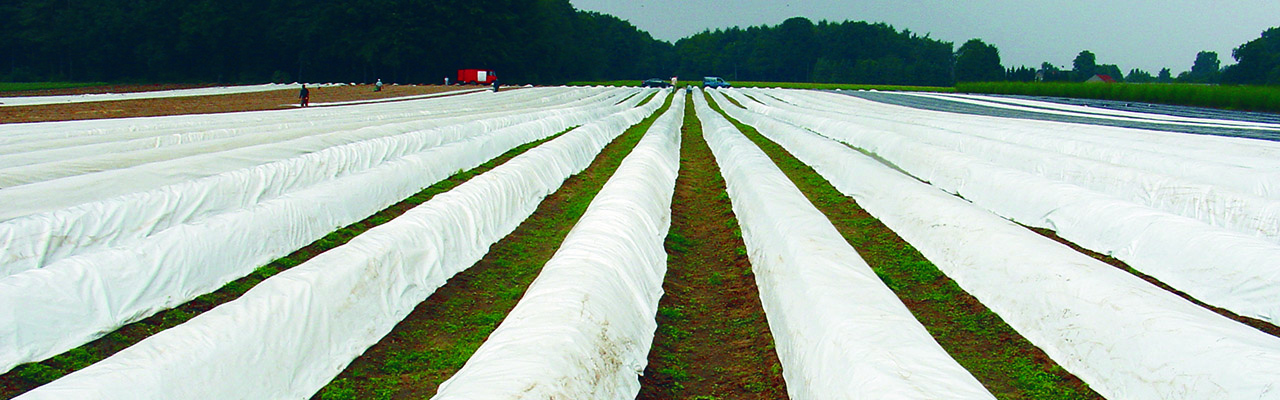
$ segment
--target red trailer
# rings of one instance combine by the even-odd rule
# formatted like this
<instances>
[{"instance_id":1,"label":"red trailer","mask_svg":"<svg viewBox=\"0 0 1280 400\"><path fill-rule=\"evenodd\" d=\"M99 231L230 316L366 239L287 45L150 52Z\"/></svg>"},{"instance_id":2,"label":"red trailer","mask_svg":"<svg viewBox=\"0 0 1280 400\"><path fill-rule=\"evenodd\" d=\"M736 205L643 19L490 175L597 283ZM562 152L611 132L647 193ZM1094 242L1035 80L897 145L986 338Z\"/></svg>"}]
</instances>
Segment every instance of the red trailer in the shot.
<instances>
[{"instance_id":1,"label":"red trailer","mask_svg":"<svg viewBox=\"0 0 1280 400\"><path fill-rule=\"evenodd\" d=\"M462 69L458 71L458 77L457 82L460 84L489 84L498 79L495 72L492 70L474 69Z\"/></svg>"}]
</instances>

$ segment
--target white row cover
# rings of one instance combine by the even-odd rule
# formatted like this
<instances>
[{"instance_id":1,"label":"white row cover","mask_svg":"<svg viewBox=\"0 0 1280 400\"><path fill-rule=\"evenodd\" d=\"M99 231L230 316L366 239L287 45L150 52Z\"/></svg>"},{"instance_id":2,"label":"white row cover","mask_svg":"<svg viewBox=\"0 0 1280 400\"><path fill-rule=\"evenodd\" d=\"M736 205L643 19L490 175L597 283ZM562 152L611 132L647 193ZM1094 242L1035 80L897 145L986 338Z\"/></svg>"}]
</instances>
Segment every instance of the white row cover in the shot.
<instances>
[{"instance_id":1,"label":"white row cover","mask_svg":"<svg viewBox=\"0 0 1280 400\"><path fill-rule=\"evenodd\" d=\"M391 123L408 121L442 115L493 110L492 106L519 104L555 103L554 98L588 91L565 88L543 88L533 92L513 91L499 94L477 93L433 98L429 100L339 107L323 107L289 110L237 112L231 113L179 115L171 116L10 124L0 124L0 153L9 154L43 148L69 147L75 145L206 131L210 132L284 129L303 126L355 124L371 125L381 122Z\"/></svg>"},{"instance_id":2,"label":"white row cover","mask_svg":"<svg viewBox=\"0 0 1280 400\"><path fill-rule=\"evenodd\" d=\"M193 136L179 135L172 145L135 147L140 143L96 143L91 146L71 149L40 152L34 156L55 158L38 160L34 163L0 169L0 187L13 187L91 173L121 169L149 163L158 164L164 161L190 159L176 162L181 166L190 163L194 156L210 156L214 154L253 154L256 159L268 154L295 154L344 143L349 143L372 138L430 128L467 121L502 121L498 117L523 114L519 111L504 107L489 113L474 112L433 119L420 118L407 122L375 125L365 124L354 126L327 126L321 120L296 129L275 129L264 131L250 131L228 137L198 133ZM140 142L144 144L156 140L148 137ZM63 152L78 152L69 157ZM404 105L386 105L386 107L404 107ZM25 158L25 154L14 158ZM370 112L380 112L375 108Z\"/></svg>"},{"instance_id":3,"label":"white row cover","mask_svg":"<svg viewBox=\"0 0 1280 400\"><path fill-rule=\"evenodd\" d=\"M1089 157L1112 157L1107 152L1090 155L1088 146L1099 147L1109 150L1125 150L1139 153L1190 158L1214 165L1224 165L1274 170L1280 167L1280 160L1275 159L1280 153L1280 143L1249 138L1191 134L1086 124L1080 124L1024 119L1013 119L1018 123L1010 126L1015 130L997 129L991 132L994 138L1004 138L1011 141L1027 134L1024 130L1031 130L1031 138L1048 137L1079 145L1086 145L1082 150L1058 145L1050 149L1076 152ZM881 112L906 111L923 121L950 121L954 128L962 126L984 126L990 129L991 121L1006 121L1011 119L1006 118L923 110L886 104L854 97L825 92L811 94L805 97L828 99L835 102L863 104L862 112L874 110ZM1030 140L1030 144L1042 143L1038 140Z\"/></svg>"},{"instance_id":4,"label":"white row cover","mask_svg":"<svg viewBox=\"0 0 1280 400\"><path fill-rule=\"evenodd\" d=\"M1238 399L1277 398L1280 394L1280 339L1219 316L1114 267L1109 266L900 173L840 143L797 129L788 132L762 131L811 167L910 243L938 267L1066 369L1082 379L1106 398L1120 399Z\"/></svg>"},{"instance_id":5,"label":"white row cover","mask_svg":"<svg viewBox=\"0 0 1280 400\"><path fill-rule=\"evenodd\" d=\"M110 246L127 246L130 242L180 224L192 223L224 211L247 207L322 182L353 174L394 159L505 127L518 127L522 124L552 129L562 125L546 126L547 121L580 124L619 111L627 105L612 106L625 91L595 99L594 104L539 111L534 109L524 114L470 122L386 136L328 148L279 161L243 159L266 163L117 197L108 196L96 201L0 222L0 237L8 243L0 253L0 277L43 266L66 257ZM181 173L182 169L174 168L170 172ZM573 125L564 125L560 131Z\"/></svg>"},{"instance_id":6,"label":"white row cover","mask_svg":"<svg viewBox=\"0 0 1280 400\"><path fill-rule=\"evenodd\" d=\"M1164 114L1117 110L1107 108L1065 104L1011 97L985 95L928 93L915 93L903 92L902 94L921 96L981 105L992 107L1044 112L1048 110L1057 110L1060 115L1084 115L1093 116L1104 115L1117 117L1121 120L1149 120L1144 122L1160 121L1190 123L1193 125L1240 128L1258 128L1262 130L1275 130L1280 131L1280 124L1177 116Z\"/></svg>"},{"instance_id":7,"label":"white row cover","mask_svg":"<svg viewBox=\"0 0 1280 400\"><path fill-rule=\"evenodd\" d=\"M928 111L888 105L831 93L815 93L820 96L844 103L866 105L847 109L851 118L857 118L868 127L893 131L908 130L944 126L946 132L1007 142L1078 157L1087 158L1228 188L1257 196L1280 199L1280 158L1261 155L1280 149L1280 143L1262 140L1204 135L1180 134L1090 125L990 117ZM1154 149L1142 149L1151 146L1147 138L1163 134L1165 143Z\"/></svg>"},{"instance_id":8,"label":"white row cover","mask_svg":"<svg viewBox=\"0 0 1280 400\"><path fill-rule=\"evenodd\" d=\"M301 88L301 84L294 83L292 84L271 84L184 89L142 92L92 94L74 95L40 96L18 97L0 97L0 106L21 106L91 102L180 97L205 96L244 93L249 93ZM342 86L343 84L314 84L310 87L321 87Z\"/></svg>"},{"instance_id":9,"label":"white row cover","mask_svg":"<svg viewBox=\"0 0 1280 400\"><path fill-rule=\"evenodd\" d=\"M1032 174L991 164L965 154L910 140L903 136L865 130L854 124L822 117L772 109L780 119L872 153L919 179L946 191L957 194L979 206L1020 223L1054 230L1062 237L1086 248L1116 257L1138 270L1207 303L1274 324L1280 322L1280 274L1274 266L1280 258L1280 244L1212 226L1196 220L1145 207L1069 184L1057 182ZM734 106L735 113L775 127L784 124L755 117ZM765 106L748 102L752 110L765 110Z\"/></svg>"},{"instance_id":10,"label":"white row cover","mask_svg":"<svg viewBox=\"0 0 1280 400\"><path fill-rule=\"evenodd\" d=\"M672 197L679 165L680 127L684 114L684 93L678 90L670 108L654 124L597 195L551 259L543 267L518 304L455 375L440 385L436 399L634 399L641 388L637 377L643 372L656 327L655 319L668 259L662 244L670 226Z\"/></svg>"},{"instance_id":11,"label":"white row cover","mask_svg":"<svg viewBox=\"0 0 1280 400\"><path fill-rule=\"evenodd\" d=\"M818 211L771 160L723 117L711 109L699 91L694 104L706 139L725 178L735 214L738 218L787 384L788 394L793 399L913 398L918 399L994 399L974 377L947 354L889 288L876 275L822 213Z\"/></svg>"},{"instance_id":12,"label":"white row cover","mask_svg":"<svg viewBox=\"0 0 1280 400\"><path fill-rule=\"evenodd\" d=\"M360 220L451 175L476 166L517 146L609 115L606 111L553 117L485 134L388 161L360 172L328 180L255 204L249 204L192 223L182 224L119 247L70 257L42 268L30 270L0 279L0 307L14 310L0 317L0 366L4 371L23 362L42 360L101 336L121 326L193 299L320 238L338 228ZM368 146L345 150L349 152L369 151ZM342 157L331 157L333 163L344 161Z\"/></svg>"},{"instance_id":13,"label":"white row cover","mask_svg":"<svg viewBox=\"0 0 1280 400\"><path fill-rule=\"evenodd\" d=\"M18 397L22 399L194 399L225 398L309 398L383 336L450 277L480 260L490 245L515 229L547 195L555 191L568 177L585 169L604 146L628 127L654 112L661 103L652 103L579 127L451 190L338 247L264 281L238 299L197 316L186 323L157 334L98 363ZM347 189L357 193L387 185L378 179L354 181ZM427 165L417 165L404 171L410 173Z\"/></svg>"},{"instance_id":14,"label":"white row cover","mask_svg":"<svg viewBox=\"0 0 1280 400\"><path fill-rule=\"evenodd\" d=\"M31 157L22 153L141 139L151 139L158 145L169 145L181 138L199 139L205 135L216 138L311 127L331 131L468 114L479 114L557 104L582 98L584 94L602 92L579 89L557 88L541 88L533 91L515 91L499 93L477 93L392 103L273 111L262 111L80 121L71 121L0 125L0 166L22 165L26 163L8 161L16 155Z\"/></svg>"},{"instance_id":15,"label":"white row cover","mask_svg":"<svg viewBox=\"0 0 1280 400\"><path fill-rule=\"evenodd\" d=\"M125 129L95 129L95 133L63 137L68 133L61 126L45 125L47 134L29 133L24 135L28 140L0 145L0 171L9 171L13 168L43 164L55 167L76 159L83 166L83 159L102 155L162 148L248 136L261 140L265 138L285 138L282 133L289 132L295 135L316 134L376 126L391 127L395 124L417 122L442 117L463 117L475 115L495 115L500 111L537 107L541 104L528 101L517 102L507 101L495 102L489 110L459 109L468 104L473 108L484 98L479 96L467 96L471 101L467 103L446 102L442 99L383 105L375 110L368 107L360 113L353 113L349 110L333 115L305 115L301 112L274 112L278 118L269 120L250 119L244 114L220 114L221 118L213 119L208 115L192 116L192 120L209 120L210 124L202 126L173 125L145 118L137 119ZM11 132L15 130L0 126L0 134L12 138L19 135ZM424 107L439 111L450 110L449 114L427 114L420 111ZM370 118L371 111L376 111L377 119Z\"/></svg>"},{"instance_id":16,"label":"white row cover","mask_svg":"<svg viewBox=\"0 0 1280 400\"><path fill-rule=\"evenodd\" d=\"M1263 238L1280 244L1280 201L1210 184L1114 164L952 131L949 124L941 120L928 124L904 115L895 127L869 126L864 119L854 118L842 113L799 108L765 98L765 102L777 110L766 111L790 121L798 121L818 116L844 122L845 126L854 125L862 135L880 135L905 138L962 152L995 164L1039 175L1052 180L1067 182L1133 202L1187 217L1244 234ZM848 103L841 106L817 102L802 94L776 93L788 100L815 106L822 103L825 110L862 110L867 103L862 102ZM887 114L881 119L888 120L895 114Z\"/></svg>"}]
</instances>

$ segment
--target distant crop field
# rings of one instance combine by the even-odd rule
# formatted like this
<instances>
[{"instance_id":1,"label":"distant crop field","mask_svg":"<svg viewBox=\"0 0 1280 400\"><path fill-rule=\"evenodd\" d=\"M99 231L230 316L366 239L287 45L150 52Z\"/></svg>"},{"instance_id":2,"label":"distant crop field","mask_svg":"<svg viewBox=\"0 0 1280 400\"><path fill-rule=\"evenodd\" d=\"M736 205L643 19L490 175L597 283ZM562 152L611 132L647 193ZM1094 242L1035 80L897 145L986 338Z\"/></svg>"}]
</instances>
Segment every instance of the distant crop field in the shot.
<instances>
[{"instance_id":1,"label":"distant crop field","mask_svg":"<svg viewBox=\"0 0 1280 400\"><path fill-rule=\"evenodd\" d=\"M63 89L102 86L107 85L107 83L101 82L0 82L0 92L23 91L40 90Z\"/></svg>"},{"instance_id":2,"label":"distant crop field","mask_svg":"<svg viewBox=\"0 0 1280 400\"><path fill-rule=\"evenodd\" d=\"M1280 112L1280 87L1266 86L1240 86L1177 84L1103 84L991 82L987 83L959 83L955 91L963 93L1005 94L1081 98L1140 102L1217 108L1250 111Z\"/></svg>"},{"instance_id":3,"label":"distant crop field","mask_svg":"<svg viewBox=\"0 0 1280 400\"><path fill-rule=\"evenodd\" d=\"M849 90L911 91L932 92L955 92L955 88L949 87L915 86L883 85L849 84L823 83L770 82L734 81L729 81L735 87L782 88L792 89ZM617 81L583 81L569 82L570 86L639 86L642 80L619 80ZM701 79L686 80L682 79L677 83L682 85L687 84L701 85Z\"/></svg>"}]
</instances>

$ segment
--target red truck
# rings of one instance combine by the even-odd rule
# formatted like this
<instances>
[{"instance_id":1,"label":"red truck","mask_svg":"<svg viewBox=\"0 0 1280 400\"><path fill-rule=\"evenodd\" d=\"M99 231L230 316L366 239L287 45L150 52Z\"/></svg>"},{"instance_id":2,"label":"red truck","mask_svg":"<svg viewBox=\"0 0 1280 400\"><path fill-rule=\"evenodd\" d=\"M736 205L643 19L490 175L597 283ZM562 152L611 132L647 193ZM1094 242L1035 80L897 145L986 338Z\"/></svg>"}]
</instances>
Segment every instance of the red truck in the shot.
<instances>
[{"instance_id":1,"label":"red truck","mask_svg":"<svg viewBox=\"0 0 1280 400\"><path fill-rule=\"evenodd\" d=\"M493 81L497 80L496 72L492 70L474 69L460 69L458 72L457 84L479 84L483 85L492 83Z\"/></svg>"}]
</instances>

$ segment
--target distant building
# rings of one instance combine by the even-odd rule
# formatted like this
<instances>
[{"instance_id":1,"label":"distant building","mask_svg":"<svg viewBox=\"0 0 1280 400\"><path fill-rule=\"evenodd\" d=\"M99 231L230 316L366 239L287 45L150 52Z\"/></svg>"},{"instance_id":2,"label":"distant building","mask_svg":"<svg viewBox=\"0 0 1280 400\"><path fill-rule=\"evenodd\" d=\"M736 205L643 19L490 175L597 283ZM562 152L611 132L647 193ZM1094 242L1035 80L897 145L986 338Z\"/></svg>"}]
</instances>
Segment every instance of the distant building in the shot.
<instances>
[{"instance_id":1,"label":"distant building","mask_svg":"<svg viewBox=\"0 0 1280 400\"><path fill-rule=\"evenodd\" d=\"M1117 81L1109 75L1097 74L1085 81L1087 83L1117 83Z\"/></svg>"}]
</instances>

